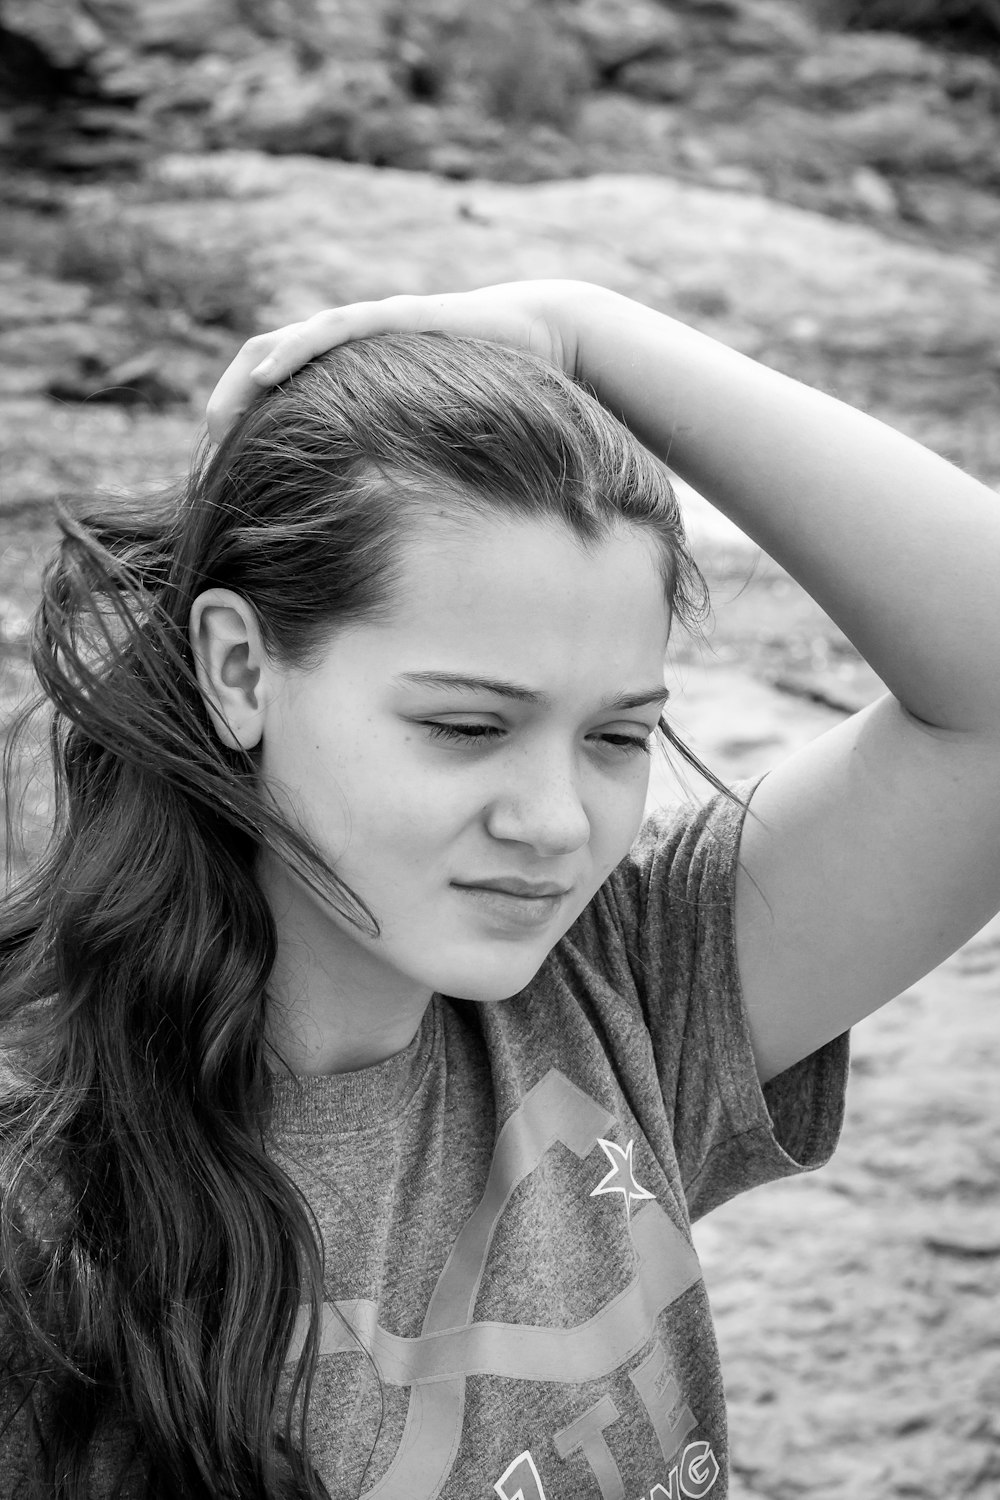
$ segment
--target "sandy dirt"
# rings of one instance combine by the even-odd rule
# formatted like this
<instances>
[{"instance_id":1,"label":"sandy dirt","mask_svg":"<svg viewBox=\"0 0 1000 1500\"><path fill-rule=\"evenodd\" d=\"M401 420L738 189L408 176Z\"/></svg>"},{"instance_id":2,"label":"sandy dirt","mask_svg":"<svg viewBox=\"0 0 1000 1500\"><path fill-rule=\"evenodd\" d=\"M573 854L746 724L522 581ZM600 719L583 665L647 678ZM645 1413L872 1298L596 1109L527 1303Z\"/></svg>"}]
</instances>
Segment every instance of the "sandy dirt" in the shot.
<instances>
[{"instance_id":1,"label":"sandy dirt","mask_svg":"<svg viewBox=\"0 0 1000 1500\"><path fill-rule=\"evenodd\" d=\"M698 1228L698 1241L718 1322L733 1427L733 1500L995 1500L1000 1494L1000 923L994 922L925 980L856 1030L847 1127L835 1161L816 1176L759 1189L718 1211ZM218 203L155 204L148 213L170 218L174 231L224 240L241 225L279 280L273 308L288 316L335 297L536 274L583 274L658 303L702 299L702 324L798 372L812 374L926 436L988 479L1000 477L995 381L981 350L1000 328L1000 290L977 262L904 247L788 209L651 181L462 189L418 177L247 159ZM686 502L699 557L712 583L715 618L709 646L678 640L672 682L674 723L702 757L727 779L755 775L872 698L881 687L833 626L790 580L693 497ZM195 440L195 408L162 414L54 404L39 396L30 352L46 341L22 321L0 340L0 442L0 715L7 719L26 685L26 626L53 531L47 502L78 496L98 482L141 489L183 471ZM43 779L24 788L30 834L44 830L48 801ZM676 773L657 765L653 800L680 796Z\"/></svg>"}]
</instances>

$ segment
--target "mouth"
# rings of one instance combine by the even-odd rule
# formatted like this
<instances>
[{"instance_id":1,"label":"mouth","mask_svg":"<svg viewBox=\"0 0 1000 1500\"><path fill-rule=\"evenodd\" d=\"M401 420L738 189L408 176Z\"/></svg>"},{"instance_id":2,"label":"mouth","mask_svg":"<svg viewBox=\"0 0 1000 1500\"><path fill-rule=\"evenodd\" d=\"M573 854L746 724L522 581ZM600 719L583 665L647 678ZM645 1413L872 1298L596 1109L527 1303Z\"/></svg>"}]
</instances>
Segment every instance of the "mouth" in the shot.
<instances>
[{"instance_id":1,"label":"mouth","mask_svg":"<svg viewBox=\"0 0 1000 1500\"><path fill-rule=\"evenodd\" d=\"M460 889L490 891L530 900L561 897L569 893L570 888L553 882L534 882L518 877L497 877L480 881L452 882Z\"/></svg>"},{"instance_id":2,"label":"mouth","mask_svg":"<svg viewBox=\"0 0 1000 1500\"><path fill-rule=\"evenodd\" d=\"M548 882L532 882L512 877L502 877L480 882L452 882L454 888L467 898L474 907L478 916L496 930L516 933L543 927L555 916L571 888Z\"/></svg>"}]
</instances>

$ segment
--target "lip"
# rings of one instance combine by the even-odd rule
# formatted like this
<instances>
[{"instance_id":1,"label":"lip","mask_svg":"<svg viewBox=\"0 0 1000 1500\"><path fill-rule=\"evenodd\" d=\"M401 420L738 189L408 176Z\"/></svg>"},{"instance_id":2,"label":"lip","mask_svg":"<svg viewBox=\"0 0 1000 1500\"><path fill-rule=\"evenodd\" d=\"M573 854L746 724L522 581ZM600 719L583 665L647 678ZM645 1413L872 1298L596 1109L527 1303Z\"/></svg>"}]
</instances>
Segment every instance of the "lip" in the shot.
<instances>
[{"instance_id":1,"label":"lip","mask_svg":"<svg viewBox=\"0 0 1000 1500\"><path fill-rule=\"evenodd\" d=\"M479 920L497 935L516 938L521 935L544 929L556 916L571 888L551 882L532 882L519 877L496 877L485 881L467 882L452 882L455 889L469 901Z\"/></svg>"},{"instance_id":2,"label":"lip","mask_svg":"<svg viewBox=\"0 0 1000 1500\"><path fill-rule=\"evenodd\" d=\"M453 882L458 888L498 892L506 895L528 899L541 899L565 896L571 888L552 882L533 882L520 877L498 877L477 881Z\"/></svg>"}]
</instances>

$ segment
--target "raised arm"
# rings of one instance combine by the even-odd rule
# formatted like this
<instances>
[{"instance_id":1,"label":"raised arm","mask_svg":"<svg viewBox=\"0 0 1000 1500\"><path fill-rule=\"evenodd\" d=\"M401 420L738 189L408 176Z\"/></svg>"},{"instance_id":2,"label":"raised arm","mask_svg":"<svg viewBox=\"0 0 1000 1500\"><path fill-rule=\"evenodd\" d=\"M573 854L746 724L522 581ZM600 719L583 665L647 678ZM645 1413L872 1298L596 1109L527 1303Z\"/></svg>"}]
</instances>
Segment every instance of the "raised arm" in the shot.
<instances>
[{"instance_id":1,"label":"raised arm","mask_svg":"<svg viewBox=\"0 0 1000 1500\"><path fill-rule=\"evenodd\" d=\"M263 353L274 352L274 379L331 343L387 329L436 327L526 344L583 378L670 467L740 525L813 595L870 662L892 693L782 763L759 787L744 830L735 910L740 970L761 1076L774 1075L910 984L965 940L1000 906L1000 503L990 490L884 424L752 361L678 322L605 290L574 283L532 283L440 298L403 298L336 311L265 339L226 375L214 413L217 424L249 394L248 371Z\"/></svg>"},{"instance_id":2,"label":"raised arm","mask_svg":"<svg viewBox=\"0 0 1000 1500\"><path fill-rule=\"evenodd\" d=\"M1000 905L1000 503L990 490L884 424L752 361L669 319L626 304L615 317L588 322L580 341L583 370L597 374L599 394L679 473L753 537L811 593L870 662L892 694L782 763L759 788L742 838L736 943L761 1076L770 1077L914 981L972 934Z\"/></svg>"}]
</instances>

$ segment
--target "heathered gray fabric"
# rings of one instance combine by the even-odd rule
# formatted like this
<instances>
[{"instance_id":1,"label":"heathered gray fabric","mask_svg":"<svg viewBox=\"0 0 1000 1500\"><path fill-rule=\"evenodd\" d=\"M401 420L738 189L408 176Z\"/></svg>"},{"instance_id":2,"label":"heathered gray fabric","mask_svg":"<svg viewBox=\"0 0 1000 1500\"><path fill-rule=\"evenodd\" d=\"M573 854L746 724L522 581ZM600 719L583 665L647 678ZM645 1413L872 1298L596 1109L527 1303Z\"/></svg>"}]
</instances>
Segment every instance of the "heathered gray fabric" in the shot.
<instances>
[{"instance_id":1,"label":"heathered gray fabric","mask_svg":"<svg viewBox=\"0 0 1000 1500\"><path fill-rule=\"evenodd\" d=\"M308 1197L323 1237L327 1260L322 1351L311 1411L310 1455L333 1500L495 1500L724 1500L728 1451L721 1377L708 1305L689 1234L689 1221L747 1187L823 1164L840 1134L848 1043L841 1037L761 1090L757 1082L736 972L731 904L742 809L719 797L707 807L658 816L523 993L487 1007L436 997L411 1047L380 1065L354 1074L279 1081L269 1139L271 1151ZM31 1464L12 1433L0 1443L0 1495L6 1500Z\"/></svg>"},{"instance_id":2,"label":"heathered gray fabric","mask_svg":"<svg viewBox=\"0 0 1000 1500\"><path fill-rule=\"evenodd\" d=\"M843 1037L761 1090L757 1082L735 966L731 899L742 810L720 797L706 808L657 818L523 994L489 1007L436 999L410 1050L355 1076L286 1081L279 1087L272 1148L313 1205L327 1249L324 1348L312 1421L311 1455L332 1496L393 1500L465 1500L523 1493L524 1500L633 1500L726 1495L727 1450L722 1386L709 1309L689 1237L689 1220L748 1187L823 1163L841 1128L848 1041Z\"/></svg>"}]
</instances>

